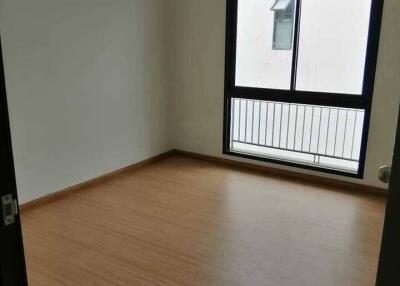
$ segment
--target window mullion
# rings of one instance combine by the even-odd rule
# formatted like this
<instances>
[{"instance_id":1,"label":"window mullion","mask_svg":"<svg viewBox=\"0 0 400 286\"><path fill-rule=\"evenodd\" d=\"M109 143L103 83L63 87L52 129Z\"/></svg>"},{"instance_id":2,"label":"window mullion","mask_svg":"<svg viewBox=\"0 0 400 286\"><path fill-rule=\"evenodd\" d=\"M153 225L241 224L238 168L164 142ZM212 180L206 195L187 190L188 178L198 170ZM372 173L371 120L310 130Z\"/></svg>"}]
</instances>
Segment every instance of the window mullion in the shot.
<instances>
[{"instance_id":1,"label":"window mullion","mask_svg":"<svg viewBox=\"0 0 400 286\"><path fill-rule=\"evenodd\" d=\"M291 77L291 81L290 90L294 95L296 86L297 66L298 58L299 36L300 31L301 9L301 0L296 0L295 7L295 13L294 17L295 17L294 26L293 45L292 60Z\"/></svg>"}]
</instances>

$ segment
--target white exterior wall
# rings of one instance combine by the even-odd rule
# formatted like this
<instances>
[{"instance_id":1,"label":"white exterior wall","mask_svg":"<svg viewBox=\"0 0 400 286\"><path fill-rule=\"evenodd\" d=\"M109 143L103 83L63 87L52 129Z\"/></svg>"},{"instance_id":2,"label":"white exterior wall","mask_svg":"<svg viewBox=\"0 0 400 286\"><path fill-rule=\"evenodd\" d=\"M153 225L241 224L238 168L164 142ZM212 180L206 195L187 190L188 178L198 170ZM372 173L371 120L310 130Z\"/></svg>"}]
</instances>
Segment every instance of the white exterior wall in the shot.
<instances>
[{"instance_id":1,"label":"white exterior wall","mask_svg":"<svg viewBox=\"0 0 400 286\"><path fill-rule=\"evenodd\" d=\"M292 54L291 50L272 50L274 23L274 12L270 10L276 0L238 0L238 25L237 38L236 85L241 86L267 88L288 89L290 86L291 74Z\"/></svg>"},{"instance_id":2,"label":"white exterior wall","mask_svg":"<svg viewBox=\"0 0 400 286\"><path fill-rule=\"evenodd\" d=\"M302 5L299 50L298 64L297 89L304 90L357 94L362 94L362 87L368 34L371 0L303 0Z\"/></svg>"}]
</instances>

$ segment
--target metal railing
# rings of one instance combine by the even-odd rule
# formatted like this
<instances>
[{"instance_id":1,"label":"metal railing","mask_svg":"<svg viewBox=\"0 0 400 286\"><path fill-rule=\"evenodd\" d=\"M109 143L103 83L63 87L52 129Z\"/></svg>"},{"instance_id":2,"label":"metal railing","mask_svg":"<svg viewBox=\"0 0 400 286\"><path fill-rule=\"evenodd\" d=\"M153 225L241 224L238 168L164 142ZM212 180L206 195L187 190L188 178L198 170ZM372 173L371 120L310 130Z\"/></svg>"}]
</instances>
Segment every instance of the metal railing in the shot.
<instances>
[{"instance_id":1,"label":"metal railing","mask_svg":"<svg viewBox=\"0 0 400 286\"><path fill-rule=\"evenodd\" d=\"M355 162L359 161L364 114L364 110L333 107L298 104L235 98L232 102L231 117L231 149L237 143L246 144L280 150L290 151L314 156L313 163L319 164L321 157L331 158Z\"/></svg>"}]
</instances>

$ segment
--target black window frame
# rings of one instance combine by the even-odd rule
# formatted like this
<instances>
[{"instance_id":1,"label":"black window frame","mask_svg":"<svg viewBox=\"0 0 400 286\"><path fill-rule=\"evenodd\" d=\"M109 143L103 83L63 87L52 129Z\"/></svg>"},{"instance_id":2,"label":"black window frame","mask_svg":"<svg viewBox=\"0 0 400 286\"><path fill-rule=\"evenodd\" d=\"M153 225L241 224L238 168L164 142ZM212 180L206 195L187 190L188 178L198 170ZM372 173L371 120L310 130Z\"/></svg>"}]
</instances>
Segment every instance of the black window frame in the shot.
<instances>
[{"instance_id":1,"label":"black window frame","mask_svg":"<svg viewBox=\"0 0 400 286\"><path fill-rule=\"evenodd\" d=\"M235 82L237 31L238 0L226 0L226 27L225 50L224 106L223 139L223 154L250 159L306 169L327 173L363 179L364 175L366 155L372 104L380 35L384 0L372 0L371 3L369 27L364 72L364 77L361 95L357 94L350 94L323 92L305 91L295 90L296 82L298 49L299 35L299 29L301 18L301 0L295 1L295 11L293 45L293 51L290 90L236 86ZM231 113L231 98L240 98L281 102L317 105L348 108L363 109L365 112L358 173L352 173L321 166L315 166L236 152L230 151Z\"/></svg>"}]
</instances>

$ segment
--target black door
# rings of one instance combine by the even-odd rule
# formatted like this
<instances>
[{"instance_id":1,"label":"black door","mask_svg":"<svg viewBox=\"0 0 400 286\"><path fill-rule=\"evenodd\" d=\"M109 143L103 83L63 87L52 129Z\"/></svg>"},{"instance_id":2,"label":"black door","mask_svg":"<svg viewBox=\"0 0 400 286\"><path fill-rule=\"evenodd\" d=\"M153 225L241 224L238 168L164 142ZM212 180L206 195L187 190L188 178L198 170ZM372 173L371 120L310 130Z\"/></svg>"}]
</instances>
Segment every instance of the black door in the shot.
<instances>
[{"instance_id":1,"label":"black door","mask_svg":"<svg viewBox=\"0 0 400 286\"><path fill-rule=\"evenodd\" d=\"M0 40L0 151L0 164L1 168L0 177L0 252L0 286L22 286L27 285L23 246L20 220L18 212L18 203L12 151L7 104L2 53Z\"/></svg>"},{"instance_id":2,"label":"black door","mask_svg":"<svg viewBox=\"0 0 400 286\"><path fill-rule=\"evenodd\" d=\"M386 209L386 214L383 233L381 250L377 278L377 286L396 286L400 285L400 113L399 115L396 139L390 178L389 188L389 192Z\"/></svg>"}]
</instances>

